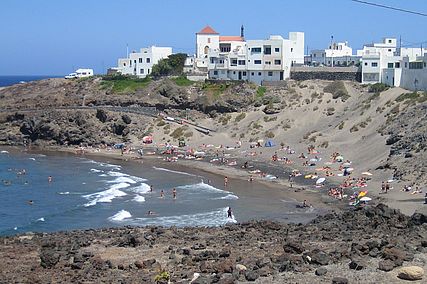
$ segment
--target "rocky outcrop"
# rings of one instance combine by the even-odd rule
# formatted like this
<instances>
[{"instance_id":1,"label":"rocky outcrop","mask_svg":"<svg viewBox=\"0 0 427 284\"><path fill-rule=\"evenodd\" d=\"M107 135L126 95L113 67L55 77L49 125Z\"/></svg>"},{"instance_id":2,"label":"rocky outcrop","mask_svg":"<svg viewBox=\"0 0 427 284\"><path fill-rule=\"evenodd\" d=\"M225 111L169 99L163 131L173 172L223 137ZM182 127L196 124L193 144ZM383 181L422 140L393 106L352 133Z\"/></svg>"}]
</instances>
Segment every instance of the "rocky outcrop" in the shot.
<instances>
[{"instance_id":1,"label":"rocky outcrop","mask_svg":"<svg viewBox=\"0 0 427 284\"><path fill-rule=\"evenodd\" d=\"M425 239L427 228L424 223L420 224L425 217L408 217L383 205L340 213L334 213L319 217L307 225L278 223L269 221L255 221L216 228L166 228L158 227L136 228L131 227L77 231L46 234L35 234L30 237L22 236L10 237L0 239L0 253L3 259L7 256L8 261L0 262L0 280L4 282L73 282L76 278L80 281L119 282L124 279L128 282L154 283L154 278L160 279L162 271L169 276L171 282L189 282L192 278L194 283L228 283L262 281L269 283L282 283L287 282L279 276L284 273L292 272L294 283L309 283L306 277L315 277L335 283L349 283L347 279L336 275L348 275L356 273L360 281L370 281L368 269L372 269L372 262L379 261L379 271L389 271L412 261L415 255L427 253ZM402 279L419 279L423 274L420 269L404 268L398 272ZM336 264L342 268L330 270L324 266Z\"/></svg>"}]
</instances>

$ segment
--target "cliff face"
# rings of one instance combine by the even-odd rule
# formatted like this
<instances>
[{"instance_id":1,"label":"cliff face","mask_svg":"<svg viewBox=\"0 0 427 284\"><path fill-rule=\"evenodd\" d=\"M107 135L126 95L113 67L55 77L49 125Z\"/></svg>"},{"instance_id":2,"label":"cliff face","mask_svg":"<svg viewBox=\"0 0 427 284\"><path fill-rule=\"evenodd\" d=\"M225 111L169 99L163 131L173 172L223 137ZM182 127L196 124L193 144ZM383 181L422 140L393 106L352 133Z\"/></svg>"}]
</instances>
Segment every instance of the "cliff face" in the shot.
<instances>
[{"instance_id":1,"label":"cliff face","mask_svg":"<svg viewBox=\"0 0 427 284\"><path fill-rule=\"evenodd\" d=\"M381 204L375 207L319 217L307 225L285 224L266 221L258 221L216 228L164 228L160 227L103 229L46 234L30 234L0 239L0 278L2 282L36 283L59 282L64 283L92 281L106 283L155 283L154 279L166 271L173 283L188 283L197 272L200 276L194 283L234 283L238 281L258 281L262 283L301 283L330 282L335 277L355 279L360 283L383 283L396 281L395 273L385 273L403 265L414 264L426 268L427 254L427 216L419 214L408 217Z\"/></svg>"}]
</instances>

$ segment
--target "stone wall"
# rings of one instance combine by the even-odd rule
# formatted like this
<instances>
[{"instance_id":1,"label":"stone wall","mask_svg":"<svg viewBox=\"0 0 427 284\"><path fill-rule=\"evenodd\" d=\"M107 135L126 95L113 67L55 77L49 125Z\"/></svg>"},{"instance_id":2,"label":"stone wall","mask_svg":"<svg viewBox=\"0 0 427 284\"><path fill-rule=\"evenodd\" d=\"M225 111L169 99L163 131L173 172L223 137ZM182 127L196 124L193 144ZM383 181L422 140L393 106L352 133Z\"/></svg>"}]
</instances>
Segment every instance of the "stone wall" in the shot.
<instances>
[{"instance_id":1,"label":"stone wall","mask_svg":"<svg viewBox=\"0 0 427 284\"><path fill-rule=\"evenodd\" d=\"M333 80L331 81L340 80L345 80L361 82L361 73L357 67L295 67L291 69L290 75L290 79L299 80L297 81L318 79L323 80Z\"/></svg>"}]
</instances>

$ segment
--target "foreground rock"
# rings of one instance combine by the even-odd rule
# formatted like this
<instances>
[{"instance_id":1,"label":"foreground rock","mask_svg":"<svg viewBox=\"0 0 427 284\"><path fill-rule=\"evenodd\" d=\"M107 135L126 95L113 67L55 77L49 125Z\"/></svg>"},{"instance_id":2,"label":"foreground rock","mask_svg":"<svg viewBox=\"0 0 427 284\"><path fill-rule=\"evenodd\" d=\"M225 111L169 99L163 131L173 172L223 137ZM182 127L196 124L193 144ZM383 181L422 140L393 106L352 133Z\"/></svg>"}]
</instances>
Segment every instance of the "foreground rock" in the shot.
<instances>
[{"instance_id":1,"label":"foreground rock","mask_svg":"<svg viewBox=\"0 0 427 284\"><path fill-rule=\"evenodd\" d=\"M173 283L186 283L197 276L193 283L229 283L246 282L283 283L287 281L294 283L310 283L319 280L336 283L352 283L347 279L351 273L368 284L373 274L382 281L397 276L385 272L412 261L426 256L425 239L427 235L427 225L420 216L408 217L381 204L375 207L338 214L334 213L319 217L307 225L299 225L260 221L229 225L218 228L169 228L155 227L137 228L127 227L45 234L40 233L0 238L0 282L33 283L62 282L143 283L167 283L168 279ZM398 273L401 279L422 279L423 267L405 268Z\"/></svg>"},{"instance_id":2,"label":"foreground rock","mask_svg":"<svg viewBox=\"0 0 427 284\"><path fill-rule=\"evenodd\" d=\"M420 267L416 266L410 266L408 267L404 267L400 269L398 276L400 279L409 280L419 280L423 279L424 274L424 270Z\"/></svg>"}]
</instances>

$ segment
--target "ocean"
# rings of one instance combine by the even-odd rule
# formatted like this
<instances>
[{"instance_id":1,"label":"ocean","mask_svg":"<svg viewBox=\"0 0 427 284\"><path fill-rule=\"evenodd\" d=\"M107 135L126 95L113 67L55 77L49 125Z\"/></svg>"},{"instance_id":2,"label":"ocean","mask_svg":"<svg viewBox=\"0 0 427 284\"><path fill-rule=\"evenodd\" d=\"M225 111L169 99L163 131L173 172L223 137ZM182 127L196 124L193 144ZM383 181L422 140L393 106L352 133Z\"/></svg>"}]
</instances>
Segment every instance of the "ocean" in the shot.
<instances>
[{"instance_id":1,"label":"ocean","mask_svg":"<svg viewBox=\"0 0 427 284\"><path fill-rule=\"evenodd\" d=\"M18 76L14 76L10 75L12 76L0 76L0 87L11 86L9 85L17 84L21 82L27 82L32 81L45 79L50 78L54 78L63 77L61 76L42 76L36 75Z\"/></svg>"},{"instance_id":2,"label":"ocean","mask_svg":"<svg viewBox=\"0 0 427 284\"><path fill-rule=\"evenodd\" d=\"M29 153L0 147L0 235L10 235L27 232L45 232L131 225L140 226L152 225L171 226L217 226L254 219L282 220L296 222L306 222L315 217L318 212L312 209L297 209L295 201L282 199L269 191L248 182L235 188L224 188L220 178L208 174L147 163L124 162L116 160L100 159L95 160L70 154L49 154ZM227 207L233 208L233 219L227 218ZM177 198L172 197L172 188L176 188ZM162 189L165 197L159 196ZM52 176L52 182L48 181L48 176ZM148 211L152 211L154 215L147 215ZM154 187L150 193L150 185ZM236 183L245 181L232 181Z\"/></svg>"}]
</instances>

